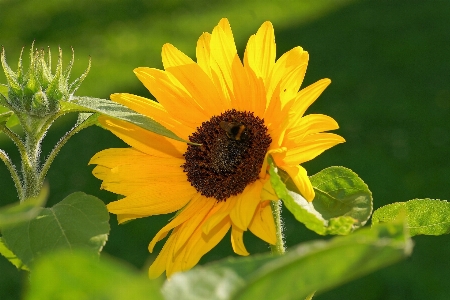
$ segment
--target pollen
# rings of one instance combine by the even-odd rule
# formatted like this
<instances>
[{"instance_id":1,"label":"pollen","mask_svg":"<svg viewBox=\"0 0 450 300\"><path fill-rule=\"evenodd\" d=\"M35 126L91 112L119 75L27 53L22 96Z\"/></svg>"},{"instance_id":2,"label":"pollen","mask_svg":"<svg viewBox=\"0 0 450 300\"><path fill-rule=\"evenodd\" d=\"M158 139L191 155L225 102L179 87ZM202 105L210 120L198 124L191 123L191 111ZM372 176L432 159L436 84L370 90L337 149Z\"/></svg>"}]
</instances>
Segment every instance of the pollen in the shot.
<instances>
[{"instance_id":1,"label":"pollen","mask_svg":"<svg viewBox=\"0 0 450 300\"><path fill-rule=\"evenodd\" d=\"M237 195L243 192L246 186L257 180L266 154L272 140L267 132L267 128L264 124L264 120L254 116L252 112L240 111L233 109L225 112L218 116L213 116L210 120L206 121L189 137L189 141L202 145L189 145L187 150L184 154L185 162L182 166L183 170L187 175L188 180L195 189L204 196L214 198L219 201L224 201L233 195Z\"/></svg>"}]
</instances>

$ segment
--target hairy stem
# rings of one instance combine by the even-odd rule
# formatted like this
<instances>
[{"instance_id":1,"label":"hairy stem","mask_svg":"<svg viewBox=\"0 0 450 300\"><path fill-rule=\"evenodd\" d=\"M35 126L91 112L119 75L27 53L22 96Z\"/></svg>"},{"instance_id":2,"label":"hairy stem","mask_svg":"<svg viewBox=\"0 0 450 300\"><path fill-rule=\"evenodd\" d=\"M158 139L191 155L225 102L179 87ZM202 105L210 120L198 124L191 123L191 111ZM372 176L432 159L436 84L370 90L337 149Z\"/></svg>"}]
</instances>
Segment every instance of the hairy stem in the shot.
<instances>
[{"instance_id":1,"label":"hairy stem","mask_svg":"<svg viewBox=\"0 0 450 300\"><path fill-rule=\"evenodd\" d=\"M19 199L23 199L23 195L24 193L21 180L19 174L18 174L15 166L10 159L6 152L0 149L0 158L5 164L8 169L15 184L16 189L19 197Z\"/></svg>"},{"instance_id":2,"label":"hairy stem","mask_svg":"<svg viewBox=\"0 0 450 300\"><path fill-rule=\"evenodd\" d=\"M271 245L271 250L272 254L276 254L280 255L285 253L285 249L282 231L282 230L281 207L282 203L281 201L271 201L271 207L276 229L276 238L277 240L275 245Z\"/></svg>"}]
</instances>

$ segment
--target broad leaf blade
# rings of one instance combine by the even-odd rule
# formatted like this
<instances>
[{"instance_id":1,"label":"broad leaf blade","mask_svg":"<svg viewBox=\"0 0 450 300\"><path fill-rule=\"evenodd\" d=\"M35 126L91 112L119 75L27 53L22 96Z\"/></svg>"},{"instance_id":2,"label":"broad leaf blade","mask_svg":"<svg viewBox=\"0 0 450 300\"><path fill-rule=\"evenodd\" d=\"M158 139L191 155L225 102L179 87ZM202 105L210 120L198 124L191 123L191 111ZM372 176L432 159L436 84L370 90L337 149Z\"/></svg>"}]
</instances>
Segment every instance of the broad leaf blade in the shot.
<instances>
[{"instance_id":1,"label":"broad leaf blade","mask_svg":"<svg viewBox=\"0 0 450 300\"><path fill-rule=\"evenodd\" d=\"M409 201L389 204L380 208L375 211L372 217L372 223L375 224L383 222L391 222L399 218L406 217L407 227L411 236L420 235L441 235L450 233L450 203L446 201L429 199L414 199Z\"/></svg>"},{"instance_id":2,"label":"broad leaf blade","mask_svg":"<svg viewBox=\"0 0 450 300\"><path fill-rule=\"evenodd\" d=\"M0 209L0 228L13 225L21 222L28 221L36 217L41 210L45 203L47 199L48 195L48 186L44 186L39 196L32 198L26 200L21 203L14 204L4 207Z\"/></svg>"},{"instance_id":3,"label":"broad leaf blade","mask_svg":"<svg viewBox=\"0 0 450 300\"><path fill-rule=\"evenodd\" d=\"M167 299L238 299L242 300L265 299L303 299L314 291L321 292L367 274L402 259L411 253L412 247L412 241L406 237L402 224L384 224L370 228L362 229L352 235L341 237L337 237L327 242L323 241L308 242L291 249L284 256L261 255L223 261L204 266L199 266L187 272L175 274L163 287L163 292Z\"/></svg>"},{"instance_id":4,"label":"broad leaf blade","mask_svg":"<svg viewBox=\"0 0 450 300\"><path fill-rule=\"evenodd\" d=\"M343 167L330 167L310 177L311 182L315 190L316 196L312 202L309 202L304 199L290 178L288 174L281 170L276 168L271 158L269 158L270 169L269 170L271 183L278 197L282 198L284 204L297 220L303 223L310 229L321 235L334 234L344 235L364 225L370 216L372 211L372 196L367 186L355 173L348 169Z\"/></svg>"},{"instance_id":5,"label":"broad leaf blade","mask_svg":"<svg viewBox=\"0 0 450 300\"><path fill-rule=\"evenodd\" d=\"M151 281L144 275L130 268L111 259L102 257L100 261L91 254L78 251L72 253L68 251L59 251L53 254L44 256L36 262L30 277L29 289L25 298L27 300L62 299L107 299L111 300L134 299L142 299L163 300L160 290L160 282L155 280Z\"/></svg>"},{"instance_id":6,"label":"broad leaf blade","mask_svg":"<svg viewBox=\"0 0 450 300\"><path fill-rule=\"evenodd\" d=\"M329 219L341 216L346 216L351 217L356 220L355 228L365 225L372 212L373 206L373 202L372 195L368 187L358 175L349 169L344 167L329 167L310 177L310 179L316 193L313 203L316 210L320 212L325 219Z\"/></svg>"},{"instance_id":7,"label":"broad leaf blade","mask_svg":"<svg viewBox=\"0 0 450 300\"><path fill-rule=\"evenodd\" d=\"M6 228L2 232L4 241L7 247L16 254L19 259L26 265L29 266L35 258L43 254L54 251L60 248L72 249L77 248L85 248L94 253L99 253L106 242L109 231L109 215L103 202L97 198L80 192L77 192L70 195L60 202L51 208L46 208L42 209L37 218L30 221Z\"/></svg>"},{"instance_id":8,"label":"broad leaf blade","mask_svg":"<svg viewBox=\"0 0 450 300\"><path fill-rule=\"evenodd\" d=\"M64 102L62 108L69 111L95 112L125 121L129 122L157 134L165 136L169 138L183 142L192 144L192 143L179 137L174 133L155 121L128 108L122 105L109 100L97 98L83 97L73 97L70 102Z\"/></svg>"}]
</instances>

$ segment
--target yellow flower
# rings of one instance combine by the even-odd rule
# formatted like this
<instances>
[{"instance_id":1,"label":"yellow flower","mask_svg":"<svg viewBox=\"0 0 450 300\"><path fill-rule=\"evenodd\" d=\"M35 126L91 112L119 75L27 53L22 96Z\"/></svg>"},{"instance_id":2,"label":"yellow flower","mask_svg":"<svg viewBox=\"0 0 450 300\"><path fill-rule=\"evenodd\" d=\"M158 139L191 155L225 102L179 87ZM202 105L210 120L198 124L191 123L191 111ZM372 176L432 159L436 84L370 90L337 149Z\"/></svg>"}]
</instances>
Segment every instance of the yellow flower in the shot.
<instances>
[{"instance_id":1,"label":"yellow flower","mask_svg":"<svg viewBox=\"0 0 450 300\"><path fill-rule=\"evenodd\" d=\"M243 243L243 232L248 230L271 245L276 243L275 229L270 202L278 200L271 186L267 172L267 155L271 154L277 166L289 174L306 200L313 201L314 192L306 171L300 164L312 159L327 149L345 140L340 136L322 132L339 128L334 119L325 115L313 114L304 116L305 111L330 83L330 79L323 79L299 91L308 64L308 53L300 47L295 47L276 60L273 25L267 21L249 39L242 62L238 56L228 19L222 19L212 32L202 34L197 43L195 62L172 45L166 43L161 51L165 71L143 67L133 71L159 103L130 94L112 94L111 99L155 120L181 137L202 145L189 145L163 137L131 124L104 116L99 121L132 148L103 150L95 155L89 163L96 164L93 174L103 181L102 188L126 197L108 204L108 210L118 216L119 223L141 217L178 212L174 218L158 232L149 245L149 252L153 251L155 244L170 234L162 250L149 269L150 277L157 277L165 271L167 276L191 268L231 230L231 242L234 252L240 255L249 255Z\"/></svg>"}]
</instances>

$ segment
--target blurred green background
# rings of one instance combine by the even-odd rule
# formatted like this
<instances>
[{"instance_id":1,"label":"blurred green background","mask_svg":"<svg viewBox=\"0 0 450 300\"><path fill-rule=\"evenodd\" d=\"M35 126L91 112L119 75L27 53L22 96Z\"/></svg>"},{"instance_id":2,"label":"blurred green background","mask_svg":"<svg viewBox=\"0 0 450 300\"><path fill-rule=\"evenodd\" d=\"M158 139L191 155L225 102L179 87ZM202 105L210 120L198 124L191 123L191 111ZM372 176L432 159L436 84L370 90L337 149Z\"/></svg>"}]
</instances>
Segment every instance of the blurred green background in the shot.
<instances>
[{"instance_id":1,"label":"blurred green background","mask_svg":"<svg viewBox=\"0 0 450 300\"><path fill-rule=\"evenodd\" d=\"M0 44L4 45L9 65L15 66L22 46L27 51L34 39L36 47L51 47L56 60L57 47L62 46L66 64L71 56L71 46L75 51L74 77L80 75L86 67L90 56L92 60L92 71L76 94L105 98L115 92L126 92L151 97L131 71L140 66L162 67L160 52L163 44L169 42L194 58L196 41L202 32L211 30L223 16L229 18L239 51L242 55L247 40L265 20L274 23L278 56L299 44L311 54L304 86L326 77L332 79L331 85L308 112L327 114L336 119L342 128L336 131L348 140L304 165L312 175L329 165L341 165L351 168L366 182L373 193L375 208L394 202L418 198L449 199L450 162L448 158L450 142L450 1L413 1L409 0L383 1L320 0L292 1L250 0L214 1L201 0L193 1L48 0L44 1L0 0ZM330 291L318 295L313 299L448 299L450 266L449 260L450 240L449 236L431 237L414 237L415 247L412 256L404 261ZM85 130L73 137L57 157L48 175L51 193L48 205L53 205L74 191L82 191L99 197L107 203L115 199L115 195L99 190L100 182L91 175L92 166L87 166L89 159L103 148L122 147L124 143L108 132L96 127ZM138 220L119 226L113 215L111 219L112 231L104 251L145 271L155 256L147 252L147 244L170 216L160 216ZM19 272L5 259L0 256L0 299L18 299L27 283L26 274ZM284 212L287 246L321 237L310 232ZM74 116L68 116L57 122L45 139L43 151L45 157L56 141L74 124ZM17 201L13 184L4 166L0 166L0 206ZM203 263L233 254L228 235L217 247L202 259ZM250 253L269 251L265 244L248 234L244 237ZM0 148L8 152L17 164L17 152L9 140L0 134ZM1 73L0 83L7 82Z\"/></svg>"}]
</instances>

